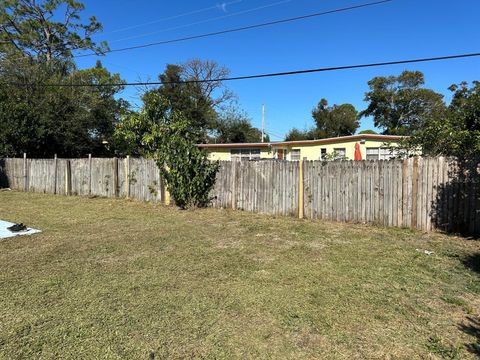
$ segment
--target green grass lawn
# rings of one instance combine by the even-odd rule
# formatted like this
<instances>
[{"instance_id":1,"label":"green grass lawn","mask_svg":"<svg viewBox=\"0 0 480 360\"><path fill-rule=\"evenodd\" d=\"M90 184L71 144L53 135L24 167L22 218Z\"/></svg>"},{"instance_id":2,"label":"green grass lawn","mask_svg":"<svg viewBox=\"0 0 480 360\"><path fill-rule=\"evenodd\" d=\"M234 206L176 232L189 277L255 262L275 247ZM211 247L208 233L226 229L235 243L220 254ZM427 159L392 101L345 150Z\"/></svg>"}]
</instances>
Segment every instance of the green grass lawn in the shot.
<instances>
[{"instance_id":1,"label":"green grass lawn","mask_svg":"<svg viewBox=\"0 0 480 360\"><path fill-rule=\"evenodd\" d=\"M151 350L157 358L282 358L361 359L475 359L480 353L479 335L480 289L480 241L438 234L424 234L409 230L380 228L363 225L305 221L214 209L183 211L125 200L92 199L7 192L0 192L0 219L24 223L43 230L41 235L0 240L0 357L24 359L147 359ZM416 249L435 251L429 256Z\"/></svg>"}]
</instances>

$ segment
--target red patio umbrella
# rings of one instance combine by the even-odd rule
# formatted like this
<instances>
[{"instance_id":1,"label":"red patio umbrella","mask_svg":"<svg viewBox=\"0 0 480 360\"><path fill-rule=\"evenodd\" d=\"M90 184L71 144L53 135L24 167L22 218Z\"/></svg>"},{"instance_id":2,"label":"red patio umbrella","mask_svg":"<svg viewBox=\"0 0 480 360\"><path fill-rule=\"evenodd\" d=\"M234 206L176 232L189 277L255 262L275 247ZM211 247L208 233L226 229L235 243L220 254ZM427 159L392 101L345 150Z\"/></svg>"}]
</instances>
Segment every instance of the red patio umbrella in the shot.
<instances>
[{"instance_id":1,"label":"red patio umbrella","mask_svg":"<svg viewBox=\"0 0 480 360\"><path fill-rule=\"evenodd\" d=\"M362 160L362 156L361 152L360 145L361 144L357 143L355 145L354 160L356 161L360 161Z\"/></svg>"}]
</instances>

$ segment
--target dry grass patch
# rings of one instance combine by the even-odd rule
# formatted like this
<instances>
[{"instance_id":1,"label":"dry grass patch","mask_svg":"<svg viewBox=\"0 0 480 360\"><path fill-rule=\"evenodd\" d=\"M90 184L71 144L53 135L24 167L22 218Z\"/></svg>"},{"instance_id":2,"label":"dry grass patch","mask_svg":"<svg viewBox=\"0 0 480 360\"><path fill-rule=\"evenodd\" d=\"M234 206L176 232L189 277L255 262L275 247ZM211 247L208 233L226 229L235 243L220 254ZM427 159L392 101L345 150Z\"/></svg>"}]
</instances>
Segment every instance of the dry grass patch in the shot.
<instances>
[{"instance_id":1,"label":"dry grass patch","mask_svg":"<svg viewBox=\"0 0 480 360\"><path fill-rule=\"evenodd\" d=\"M151 350L160 358L271 358L374 359L473 359L479 355L480 242L436 233L428 235L409 230L376 228L371 226L304 221L223 210L182 211L125 200L71 198L8 192L0 194L0 219L23 222L44 231L41 235L0 240L0 358L77 358L144 359ZM432 257L416 250L434 250Z\"/></svg>"}]
</instances>

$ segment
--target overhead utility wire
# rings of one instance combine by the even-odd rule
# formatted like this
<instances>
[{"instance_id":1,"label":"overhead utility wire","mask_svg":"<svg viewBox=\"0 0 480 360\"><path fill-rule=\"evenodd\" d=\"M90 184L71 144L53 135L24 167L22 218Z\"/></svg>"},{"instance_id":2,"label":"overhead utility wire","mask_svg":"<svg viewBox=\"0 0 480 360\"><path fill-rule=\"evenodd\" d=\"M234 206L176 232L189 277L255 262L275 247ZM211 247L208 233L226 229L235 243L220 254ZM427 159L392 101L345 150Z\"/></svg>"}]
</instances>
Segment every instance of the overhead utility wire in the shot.
<instances>
[{"instance_id":1,"label":"overhead utility wire","mask_svg":"<svg viewBox=\"0 0 480 360\"><path fill-rule=\"evenodd\" d=\"M284 4L291 2L293 0L283 0L281 1L261 6L240 11L224 15L202 20L181 25L164 29L132 36L127 37L119 39L109 41L109 43L113 43L145 37L153 35L160 33L181 29L189 27L219 20L249 13Z\"/></svg>"},{"instance_id":2,"label":"overhead utility wire","mask_svg":"<svg viewBox=\"0 0 480 360\"><path fill-rule=\"evenodd\" d=\"M380 1L372 2L368 3L321 12L300 16L252 25L236 28L190 36L156 42L121 48L113 49L106 51L101 54L93 53L84 54L73 56L77 58L82 57L98 56L109 53L128 51L138 49L167 44L180 42L197 39L220 35L248 30L264 27L306 19L330 14L349 11L351 10L373 6L391 2L395 0L382 0Z\"/></svg>"},{"instance_id":3,"label":"overhead utility wire","mask_svg":"<svg viewBox=\"0 0 480 360\"><path fill-rule=\"evenodd\" d=\"M253 79L285 76L324 72L345 70L352 69L366 68L404 64L417 63L448 60L464 58L480 57L480 52L476 53L472 53L433 57L402 60L393 61L362 64L320 68L282 72L270 73L232 77L219 78L213 79L193 80L158 82L143 82L119 83L93 84L81 84L77 83L67 84L27 83L23 84L19 83L5 83L7 84L17 86L34 86L57 87L93 87L116 86L150 86L159 85L178 84L201 83L207 83L223 81L231 81Z\"/></svg>"},{"instance_id":4,"label":"overhead utility wire","mask_svg":"<svg viewBox=\"0 0 480 360\"><path fill-rule=\"evenodd\" d=\"M139 24L133 25L128 26L123 28L113 30L102 34L103 35L122 32L130 30L137 28L146 26L162 22L192 15L204 12L211 10L218 9L218 4L213 6L207 7L175 15ZM244 0L236 0L234 1L223 3L227 6L239 3Z\"/></svg>"}]
</instances>

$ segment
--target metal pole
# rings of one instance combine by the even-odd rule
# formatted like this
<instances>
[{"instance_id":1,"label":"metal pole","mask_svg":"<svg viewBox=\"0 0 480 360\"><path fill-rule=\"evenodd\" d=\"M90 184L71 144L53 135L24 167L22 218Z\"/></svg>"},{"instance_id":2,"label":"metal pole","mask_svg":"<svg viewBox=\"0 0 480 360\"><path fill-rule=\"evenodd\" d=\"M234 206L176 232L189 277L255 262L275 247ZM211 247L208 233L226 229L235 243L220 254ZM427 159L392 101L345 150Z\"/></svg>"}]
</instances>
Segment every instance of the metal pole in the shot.
<instances>
[{"instance_id":1,"label":"metal pole","mask_svg":"<svg viewBox=\"0 0 480 360\"><path fill-rule=\"evenodd\" d=\"M265 138L264 134L265 118L265 106L266 105L262 104L262 124L261 133L262 133L261 135L262 143L264 142L264 138Z\"/></svg>"}]
</instances>

